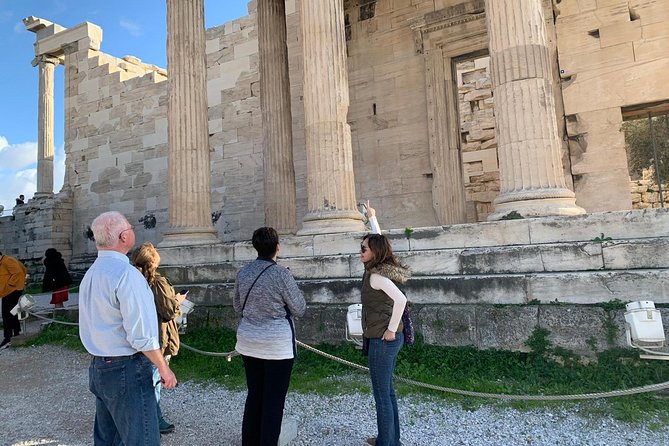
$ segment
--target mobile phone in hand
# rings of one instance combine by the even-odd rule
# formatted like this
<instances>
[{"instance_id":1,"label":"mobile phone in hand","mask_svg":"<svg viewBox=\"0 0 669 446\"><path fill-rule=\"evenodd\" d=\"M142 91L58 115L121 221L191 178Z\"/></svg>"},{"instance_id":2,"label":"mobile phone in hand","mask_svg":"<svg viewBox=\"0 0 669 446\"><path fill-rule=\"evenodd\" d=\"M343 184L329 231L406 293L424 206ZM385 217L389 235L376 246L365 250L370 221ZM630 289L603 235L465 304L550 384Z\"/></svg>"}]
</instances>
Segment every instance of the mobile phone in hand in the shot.
<instances>
[{"instance_id":1,"label":"mobile phone in hand","mask_svg":"<svg viewBox=\"0 0 669 446\"><path fill-rule=\"evenodd\" d=\"M183 295L187 295L189 292L189 290L187 289L183 289L179 291L179 294Z\"/></svg>"}]
</instances>

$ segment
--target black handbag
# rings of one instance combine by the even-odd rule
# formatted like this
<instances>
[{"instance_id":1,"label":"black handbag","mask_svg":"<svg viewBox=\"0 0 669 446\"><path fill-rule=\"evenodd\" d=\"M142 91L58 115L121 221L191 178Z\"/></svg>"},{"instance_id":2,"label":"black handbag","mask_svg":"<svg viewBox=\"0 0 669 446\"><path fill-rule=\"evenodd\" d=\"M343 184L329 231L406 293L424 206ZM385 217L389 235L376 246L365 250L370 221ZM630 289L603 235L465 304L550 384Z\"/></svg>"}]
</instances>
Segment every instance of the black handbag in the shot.
<instances>
[{"instance_id":1,"label":"black handbag","mask_svg":"<svg viewBox=\"0 0 669 446\"><path fill-rule=\"evenodd\" d=\"M402 316L404 340L404 345L410 345L414 344L415 340L413 322L411 318L411 314L410 305L407 300Z\"/></svg>"}]
</instances>

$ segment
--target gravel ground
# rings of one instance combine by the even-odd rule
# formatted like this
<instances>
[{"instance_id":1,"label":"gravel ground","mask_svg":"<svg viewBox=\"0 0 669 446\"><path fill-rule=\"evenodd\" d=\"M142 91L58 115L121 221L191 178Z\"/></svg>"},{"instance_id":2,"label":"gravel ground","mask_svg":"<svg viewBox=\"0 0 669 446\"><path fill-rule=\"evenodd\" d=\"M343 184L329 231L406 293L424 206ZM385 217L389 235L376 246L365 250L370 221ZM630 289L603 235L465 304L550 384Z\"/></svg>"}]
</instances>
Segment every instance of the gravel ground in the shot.
<instances>
[{"instance_id":1,"label":"gravel ground","mask_svg":"<svg viewBox=\"0 0 669 446\"><path fill-rule=\"evenodd\" d=\"M608 418L586 419L578 415L575 409L554 408L524 411L483 406L475 410L467 410L442 399L411 396L399 399L403 445L410 445L669 445L669 427L657 432L634 425L625 425ZM13 446L56 445L78 446L91 444L95 401L87 389L87 355L51 345L26 348L12 348L0 351L0 444ZM182 382L177 389L164 392L163 412L176 426L176 432L162 437L162 445L241 445L240 430L245 392L227 390L218 386ZM366 437L373 435L375 431L373 400L370 394L356 394L330 397L292 394L288 396L285 413L298 421L298 437L290 445L364 445Z\"/></svg>"}]
</instances>

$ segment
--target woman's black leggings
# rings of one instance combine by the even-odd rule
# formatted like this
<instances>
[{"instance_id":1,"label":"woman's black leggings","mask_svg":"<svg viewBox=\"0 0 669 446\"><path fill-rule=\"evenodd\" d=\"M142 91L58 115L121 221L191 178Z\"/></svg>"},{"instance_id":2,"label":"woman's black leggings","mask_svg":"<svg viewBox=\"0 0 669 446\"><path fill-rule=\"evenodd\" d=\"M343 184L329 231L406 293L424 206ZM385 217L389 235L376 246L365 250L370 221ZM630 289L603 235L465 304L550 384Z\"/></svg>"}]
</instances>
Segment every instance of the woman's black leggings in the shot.
<instances>
[{"instance_id":1,"label":"woman's black leggings","mask_svg":"<svg viewBox=\"0 0 669 446\"><path fill-rule=\"evenodd\" d=\"M285 400L292 370L294 359L276 360L266 360L242 355L245 369L248 391L244 412L242 430L242 446L277 446L280 434Z\"/></svg>"}]
</instances>

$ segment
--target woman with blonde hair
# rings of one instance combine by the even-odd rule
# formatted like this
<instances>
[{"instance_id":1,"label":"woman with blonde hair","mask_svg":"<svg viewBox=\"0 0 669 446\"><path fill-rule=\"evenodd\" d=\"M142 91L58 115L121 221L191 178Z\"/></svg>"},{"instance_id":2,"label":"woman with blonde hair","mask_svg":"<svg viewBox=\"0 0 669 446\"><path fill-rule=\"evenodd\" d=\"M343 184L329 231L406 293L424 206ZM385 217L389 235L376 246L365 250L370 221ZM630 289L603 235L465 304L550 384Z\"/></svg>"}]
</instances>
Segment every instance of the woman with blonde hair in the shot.
<instances>
[{"instance_id":1,"label":"woman with blonde hair","mask_svg":"<svg viewBox=\"0 0 669 446\"><path fill-rule=\"evenodd\" d=\"M160 263L160 255L152 243L145 242L134 253L132 257L133 263L146 279L153 293L155 302L160 332L160 344L163 355L168 363L171 357L178 354L180 343L176 318L181 314L180 305L186 298L185 294L177 294L168 279L156 271ZM174 425L163 418L160 406L160 400L161 380L156 368L154 371L154 381L160 430L161 434L174 432Z\"/></svg>"}]
</instances>

